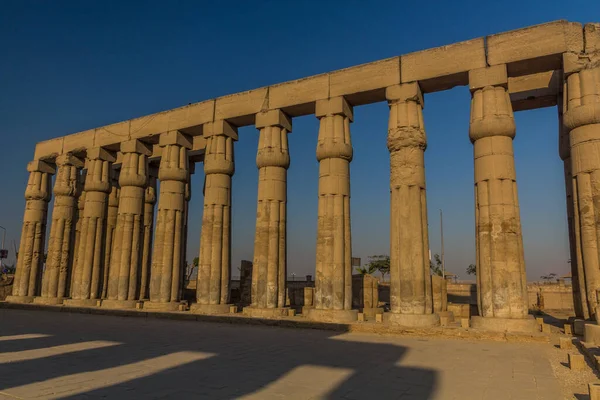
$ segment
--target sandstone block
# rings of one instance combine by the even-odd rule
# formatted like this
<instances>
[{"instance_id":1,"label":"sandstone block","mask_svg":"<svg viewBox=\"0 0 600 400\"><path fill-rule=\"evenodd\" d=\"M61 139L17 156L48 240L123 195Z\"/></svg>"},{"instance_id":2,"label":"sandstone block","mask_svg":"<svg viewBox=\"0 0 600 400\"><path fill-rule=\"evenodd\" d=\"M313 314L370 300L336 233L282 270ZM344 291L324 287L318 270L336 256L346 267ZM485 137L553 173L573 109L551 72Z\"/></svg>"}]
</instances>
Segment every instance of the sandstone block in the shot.
<instances>
[{"instance_id":1,"label":"sandstone block","mask_svg":"<svg viewBox=\"0 0 600 400\"><path fill-rule=\"evenodd\" d=\"M593 344L599 346L600 346L600 326L592 323L589 323L584 325L584 342Z\"/></svg>"},{"instance_id":2,"label":"sandstone block","mask_svg":"<svg viewBox=\"0 0 600 400\"><path fill-rule=\"evenodd\" d=\"M383 94L384 89L389 86L400 84L400 57L392 58L335 71L330 74L329 89L329 96L358 95L353 97L354 105L368 103L370 99L367 93L373 91L379 91ZM362 97L366 101L360 101Z\"/></svg>"},{"instance_id":3,"label":"sandstone block","mask_svg":"<svg viewBox=\"0 0 600 400\"><path fill-rule=\"evenodd\" d=\"M576 335L583 336L584 334L585 325L592 322L579 319L575 319L573 322L573 333Z\"/></svg>"},{"instance_id":4,"label":"sandstone block","mask_svg":"<svg viewBox=\"0 0 600 400\"><path fill-rule=\"evenodd\" d=\"M137 153L142 154L148 156L152 155L152 146L139 140L131 140L125 141L120 143L120 151L123 153Z\"/></svg>"},{"instance_id":5,"label":"sandstone block","mask_svg":"<svg viewBox=\"0 0 600 400\"><path fill-rule=\"evenodd\" d=\"M589 385L588 383L589 399L592 400L600 400L600 384L598 383L590 383Z\"/></svg>"},{"instance_id":6,"label":"sandstone block","mask_svg":"<svg viewBox=\"0 0 600 400\"><path fill-rule=\"evenodd\" d=\"M34 154L34 159L38 160L43 159L53 158L58 155L63 153L62 152L64 141L64 137L61 137L40 142L36 144Z\"/></svg>"},{"instance_id":7,"label":"sandstone block","mask_svg":"<svg viewBox=\"0 0 600 400\"><path fill-rule=\"evenodd\" d=\"M288 132L291 132L292 128L292 122L290 118L284 113L281 110L275 109L256 114L256 128L258 129L270 126L278 126L287 129Z\"/></svg>"},{"instance_id":8,"label":"sandstone block","mask_svg":"<svg viewBox=\"0 0 600 400\"><path fill-rule=\"evenodd\" d=\"M419 104L424 105L424 100L422 92L418 82L413 82L404 84L391 86L386 88L386 99L389 101L395 101L393 100L403 101L414 100L418 102Z\"/></svg>"},{"instance_id":9,"label":"sandstone block","mask_svg":"<svg viewBox=\"0 0 600 400\"><path fill-rule=\"evenodd\" d=\"M560 337L559 340L559 347L562 349L569 349L573 348L573 344L572 339L571 337Z\"/></svg>"},{"instance_id":10,"label":"sandstone block","mask_svg":"<svg viewBox=\"0 0 600 400\"><path fill-rule=\"evenodd\" d=\"M254 122L254 115L264 109L268 109L268 88L260 88L253 90L247 91L217 98L215 101L215 120L234 119L232 118L248 116L251 124Z\"/></svg>"},{"instance_id":11,"label":"sandstone block","mask_svg":"<svg viewBox=\"0 0 600 400\"><path fill-rule=\"evenodd\" d=\"M224 120L216 120L216 121L205 124L203 128L203 137L206 139L212 136L222 135L230 137L234 140L238 140L238 132L237 127L228 122Z\"/></svg>"},{"instance_id":12,"label":"sandstone block","mask_svg":"<svg viewBox=\"0 0 600 400\"><path fill-rule=\"evenodd\" d=\"M288 317L294 317L296 314L296 310L291 308L287 310L288 314Z\"/></svg>"},{"instance_id":13,"label":"sandstone block","mask_svg":"<svg viewBox=\"0 0 600 400\"><path fill-rule=\"evenodd\" d=\"M584 25L585 53L600 52L600 23L589 23Z\"/></svg>"},{"instance_id":14,"label":"sandstone block","mask_svg":"<svg viewBox=\"0 0 600 400\"><path fill-rule=\"evenodd\" d=\"M169 145L178 145L190 149L193 147L193 138L179 131L175 130L173 131L169 131L160 135L159 142L159 146L163 147Z\"/></svg>"},{"instance_id":15,"label":"sandstone block","mask_svg":"<svg viewBox=\"0 0 600 400\"><path fill-rule=\"evenodd\" d=\"M113 145L114 146L122 142L130 139L130 121L125 121L117 123L98 128L95 129L94 139L93 146L97 147L108 146Z\"/></svg>"},{"instance_id":16,"label":"sandstone block","mask_svg":"<svg viewBox=\"0 0 600 400\"><path fill-rule=\"evenodd\" d=\"M469 318L461 318L461 327L466 329L470 327L470 322Z\"/></svg>"},{"instance_id":17,"label":"sandstone block","mask_svg":"<svg viewBox=\"0 0 600 400\"><path fill-rule=\"evenodd\" d=\"M572 333L572 328L571 324L564 324L564 333L567 335L571 335Z\"/></svg>"},{"instance_id":18,"label":"sandstone block","mask_svg":"<svg viewBox=\"0 0 600 400\"><path fill-rule=\"evenodd\" d=\"M543 326L544 322L543 318L541 317L536 317L535 319L536 321L536 325L537 323L540 327Z\"/></svg>"},{"instance_id":19,"label":"sandstone block","mask_svg":"<svg viewBox=\"0 0 600 400\"><path fill-rule=\"evenodd\" d=\"M314 113L316 100L325 99L329 97L329 74L322 74L302 79L287 82L275 85L269 87L269 108L274 109L283 109L289 116L299 116Z\"/></svg>"},{"instance_id":20,"label":"sandstone block","mask_svg":"<svg viewBox=\"0 0 600 400\"><path fill-rule=\"evenodd\" d=\"M71 152L79 152L94 146L95 130L92 129L74 134L69 135L64 137L62 153Z\"/></svg>"},{"instance_id":21,"label":"sandstone block","mask_svg":"<svg viewBox=\"0 0 600 400\"><path fill-rule=\"evenodd\" d=\"M358 313L358 321L361 322L365 322L366 318L365 320L365 314L363 313Z\"/></svg>"},{"instance_id":22,"label":"sandstone block","mask_svg":"<svg viewBox=\"0 0 600 400\"><path fill-rule=\"evenodd\" d=\"M551 329L549 324L544 323L541 327L541 331L544 333L551 333Z\"/></svg>"},{"instance_id":23,"label":"sandstone block","mask_svg":"<svg viewBox=\"0 0 600 400\"><path fill-rule=\"evenodd\" d=\"M353 119L353 110L352 106L348 103L344 97L339 96L323 100L316 101L316 107L315 116L318 118L330 115L343 115L349 118L352 123Z\"/></svg>"},{"instance_id":24,"label":"sandstone block","mask_svg":"<svg viewBox=\"0 0 600 400\"><path fill-rule=\"evenodd\" d=\"M383 315L385 314L376 314L375 317L375 321L378 323L382 323L383 321Z\"/></svg>"},{"instance_id":25,"label":"sandstone block","mask_svg":"<svg viewBox=\"0 0 600 400\"><path fill-rule=\"evenodd\" d=\"M506 64L499 65L471 70L469 72L469 87L471 91L477 90L487 86L497 86L499 85L506 86L508 82Z\"/></svg>"},{"instance_id":26,"label":"sandstone block","mask_svg":"<svg viewBox=\"0 0 600 400\"><path fill-rule=\"evenodd\" d=\"M232 313L233 314L238 312L238 307L235 305L230 305L229 308L229 313Z\"/></svg>"},{"instance_id":27,"label":"sandstone block","mask_svg":"<svg viewBox=\"0 0 600 400\"><path fill-rule=\"evenodd\" d=\"M586 364L585 361L584 356L579 354L569 354L568 356L568 360L569 368L572 370L582 370L584 369Z\"/></svg>"}]
</instances>

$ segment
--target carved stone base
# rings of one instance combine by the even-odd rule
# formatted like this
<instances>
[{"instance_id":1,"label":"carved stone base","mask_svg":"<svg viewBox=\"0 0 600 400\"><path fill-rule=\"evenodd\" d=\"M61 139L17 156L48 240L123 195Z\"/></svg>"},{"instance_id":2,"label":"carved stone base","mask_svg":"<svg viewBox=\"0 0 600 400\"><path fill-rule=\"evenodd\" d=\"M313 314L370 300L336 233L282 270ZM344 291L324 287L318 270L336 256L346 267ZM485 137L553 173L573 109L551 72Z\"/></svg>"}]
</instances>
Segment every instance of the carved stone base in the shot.
<instances>
[{"instance_id":1,"label":"carved stone base","mask_svg":"<svg viewBox=\"0 0 600 400\"><path fill-rule=\"evenodd\" d=\"M141 303L137 300L115 300L103 299L101 305L102 308L119 309L130 309L141 308Z\"/></svg>"},{"instance_id":2,"label":"carved stone base","mask_svg":"<svg viewBox=\"0 0 600 400\"><path fill-rule=\"evenodd\" d=\"M307 311L307 318L314 321L322 322L345 323L357 321L358 317L358 310L325 310L312 308Z\"/></svg>"},{"instance_id":3,"label":"carved stone base","mask_svg":"<svg viewBox=\"0 0 600 400\"><path fill-rule=\"evenodd\" d=\"M64 298L43 297L36 297L32 300L34 304L47 305L59 305L63 304Z\"/></svg>"},{"instance_id":4,"label":"carved stone base","mask_svg":"<svg viewBox=\"0 0 600 400\"><path fill-rule=\"evenodd\" d=\"M22 303L24 304L33 303L34 299L34 296L13 296L11 295L6 297L5 301L7 302L16 303Z\"/></svg>"},{"instance_id":5,"label":"carved stone base","mask_svg":"<svg viewBox=\"0 0 600 400\"><path fill-rule=\"evenodd\" d=\"M440 322L438 314L409 314L393 313L389 312L383 314L383 321L391 325L407 327L418 328L438 326Z\"/></svg>"},{"instance_id":6,"label":"carved stone base","mask_svg":"<svg viewBox=\"0 0 600 400\"><path fill-rule=\"evenodd\" d=\"M276 318L287 317L289 312L289 307L281 308L265 308L247 307L243 307L243 314L246 316L262 318L271 318L269 319Z\"/></svg>"},{"instance_id":7,"label":"carved stone base","mask_svg":"<svg viewBox=\"0 0 600 400\"><path fill-rule=\"evenodd\" d=\"M384 313L384 309L380 307L376 307L378 308L363 308L359 311L366 315L365 316L374 318L376 314L382 314Z\"/></svg>"},{"instance_id":8,"label":"carved stone base","mask_svg":"<svg viewBox=\"0 0 600 400\"><path fill-rule=\"evenodd\" d=\"M190 312L192 313L208 315L223 314L229 314L230 312L231 304L207 304L209 305L195 303L190 306Z\"/></svg>"},{"instance_id":9,"label":"carved stone base","mask_svg":"<svg viewBox=\"0 0 600 400\"><path fill-rule=\"evenodd\" d=\"M505 318L487 317L475 316L471 317L471 328L497 332L511 332L534 333L539 332L539 328L533 316L529 315L525 318Z\"/></svg>"},{"instance_id":10,"label":"carved stone base","mask_svg":"<svg viewBox=\"0 0 600 400\"><path fill-rule=\"evenodd\" d=\"M181 303L179 302L158 302L144 301L143 304L143 309L150 311L179 311Z\"/></svg>"},{"instance_id":11,"label":"carved stone base","mask_svg":"<svg viewBox=\"0 0 600 400\"><path fill-rule=\"evenodd\" d=\"M97 307L101 305L102 301L103 300L97 299L65 299L63 303L65 306L74 307Z\"/></svg>"}]
</instances>

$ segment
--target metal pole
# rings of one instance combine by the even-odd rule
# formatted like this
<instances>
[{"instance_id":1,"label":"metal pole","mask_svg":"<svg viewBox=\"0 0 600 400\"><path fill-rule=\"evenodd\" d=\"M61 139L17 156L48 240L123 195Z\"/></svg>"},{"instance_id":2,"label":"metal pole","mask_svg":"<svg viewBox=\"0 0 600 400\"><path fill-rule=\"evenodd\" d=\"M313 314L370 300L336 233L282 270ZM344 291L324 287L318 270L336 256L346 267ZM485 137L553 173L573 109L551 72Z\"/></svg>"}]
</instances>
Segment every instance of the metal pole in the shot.
<instances>
[{"instance_id":1,"label":"metal pole","mask_svg":"<svg viewBox=\"0 0 600 400\"><path fill-rule=\"evenodd\" d=\"M443 225L443 216L442 209L440 209L440 224L441 244L441 252L442 272L442 276L444 280L445 278L445 265L444 250L444 246Z\"/></svg>"}]
</instances>

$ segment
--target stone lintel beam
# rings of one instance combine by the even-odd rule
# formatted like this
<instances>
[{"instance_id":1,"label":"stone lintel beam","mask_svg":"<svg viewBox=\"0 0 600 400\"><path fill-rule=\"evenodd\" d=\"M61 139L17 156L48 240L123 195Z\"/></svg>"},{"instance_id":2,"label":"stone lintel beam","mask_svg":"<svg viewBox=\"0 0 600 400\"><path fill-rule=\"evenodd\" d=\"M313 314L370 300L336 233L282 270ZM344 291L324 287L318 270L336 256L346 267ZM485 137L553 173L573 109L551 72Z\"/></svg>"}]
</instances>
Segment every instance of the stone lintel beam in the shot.
<instances>
[{"instance_id":1,"label":"stone lintel beam","mask_svg":"<svg viewBox=\"0 0 600 400\"><path fill-rule=\"evenodd\" d=\"M48 162L39 160L35 160L30 162L27 164L27 171L31 173L32 172L40 172L44 173L53 174L52 175L56 173L56 166L53 162L52 164Z\"/></svg>"},{"instance_id":2,"label":"stone lintel beam","mask_svg":"<svg viewBox=\"0 0 600 400\"><path fill-rule=\"evenodd\" d=\"M261 112L256 115L256 128L259 129L270 126L277 126L285 129L290 133L292 129L292 122L289 116L280 110L270 110Z\"/></svg>"},{"instance_id":3,"label":"stone lintel beam","mask_svg":"<svg viewBox=\"0 0 600 400\"><path fill-rule=\"evenodd\" d=\"M508 89L508 81L506 64L488 67L480 68L469 71L469 88L472 93L487 86L501 86Z\"/></svg>"},{"instance_id":4,"label":"stone lintel beam","mask_svg":"<svg viewBox=\"0 0 600 400\"><path fill-rule=\"evenodd\" d=\"M348 118L352 123L353 119L353 107L348 103L344 97L340 96L327 99L319 100L316 102L316 106L315 117L320 118L325 116L340 115Z\"/></svg>"},{"instance_id":5,"label":"stone lintel beam","mask_svg":"<svg viewBox=\"0 0 600 400\"><path fill-rule=\"evenodd\" d=\"M237 142L238 138L238 132L237 127L233 125L227 121L223 120L219 120L207 123L203 127L203 136L205 140L212 136L216 136L220 135L230 137Z\"/></svg>"},{"instance_id":6,"label":"stone lintel beam","mask_svg":"<svg viewBox=\"0 0 600 400\"><path fill-rule=\"evenodd\" d=\"M386 99L389 101L398 101L403 102L412 100L423 106L424 106L424 99L419 83L416 82L406 83L406 84L390 86L391 87L386 88Z\"/></svg>"},{"instance_id":7,"label":"stone lintel beam","mask_svg":"<svg viewBox=\"0 0 600 400\"><path fill-rule=\"evenodd\" d=\"M553 106L557 105L557 97L562 91L562 73L559 69L554 71L549 71L528 75L508 78L508 89L512 103L513 111L521 111L533 109Z\"/></svg>"}]
</instances>

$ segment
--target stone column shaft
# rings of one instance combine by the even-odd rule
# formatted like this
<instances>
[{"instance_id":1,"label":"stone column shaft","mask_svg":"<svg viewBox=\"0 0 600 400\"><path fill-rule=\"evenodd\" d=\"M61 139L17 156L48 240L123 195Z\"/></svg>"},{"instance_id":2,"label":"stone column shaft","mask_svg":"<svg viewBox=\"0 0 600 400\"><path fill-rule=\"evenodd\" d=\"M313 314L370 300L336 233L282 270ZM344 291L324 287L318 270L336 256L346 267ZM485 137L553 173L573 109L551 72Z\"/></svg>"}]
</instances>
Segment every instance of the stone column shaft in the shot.
<instances>
[{"instance_id":1,"label":"stone column shaft","mask_svg":"<svg viewBox=\"0 0 600 400\"><path fill-rule=\"evenodd\" d=\"M83 209L83 213L80 217L81 221L81 227L77 259L77 263L74 269L73 286L71 292L72 301L67 301L66 304L79 305L82 301L94 306L96 300L100 299L100 292L102 280L102 270L104 266L104 255L107 201L111 188L111 174L112 164L115 160L114 154L101 148L88 150L86 163L87 171L84 187L85 193L85 201Z\"/></svg>"},{"instance_id":2,"label":"stone column shaft","mask_svg":"<svg viewBox=\"0 0 600 400\"><path fill-rule=\"evenodd\" d=\"M120 194L116 227L111 258L107 296L108 301L103 301L103 306L134 307L136 301L139 297L139 283L142 261L143 232L144 216L144 196L148 179L148 156L152 154L150 146L138 140L133 140L121 143L121 152L124 154L119 178Z\"/></svg>"},{"instance_id":3,"label":"stone column shaft","mask_svg":"<svg viewBox=\"0 0 600 400\"><path fill-rule=\"evenodd\" d=\"M600 287L600 161L598 155L600 151L600 48L593 48L594 41L587 37L592 34L589 23L584 29L586 47L585 54L564 54L563 59L564 71L566 78L563 121L569 135L574 215L574 232L576 247L576 258L578 265L578 278L583 316L599 318L595 310L600 300L597 296L597 291Z\"/></svg>"},{"instance_id":4,"label":"stone column shaft","mask_svg":"<svg viewBox=\"0 0 600 400\"><path fill-rule=\"evenodd\" d=\"M206 139L206 145L204 165L205 178L204 189L204 210L202 224L197 291L197 305L226 305L229 300L230 258L231 245L230 240L231 227L230 223L231 209L231 178L234 172L234 162L233 143L237 138L237 129L225 121L220 120L204 125L204 135ZM203 307L207 310L211 307Z\"/></svg>"},{"instance_id":5,"label":"stone column shaft","mask_svg":"<svg viewBox=\"0 0 600 400\"><path fill-rule=\"evenodd\" d=\"M120 188L118 182L118 171L113 169L112 172L112 184L111 191L108 198L108 204L106 224L106 229L105 252L104 258L103 281L101 298L105 299L107 296L109 276L112 249L114 245L115 232L117 221L118 209L120 193Z\"/></svg>"},{"instance_id":6,"label":"stone column shaft","mask_svg":"<svg viewBox=\"0 0 600 400\"><path fill-rule=\"evenodd\" d=\"M74 242L73 253L73 260L69 278L69 297L72 297L73 288L75 275L75 271L78 261L79 250L80 244L80 237L83 214L84 214L85 196L85 192L84 188L87 169L83 169L82 173L79 176L79 185L81 189L79 195L77 199L77 206L76 221Z\"/></svg>"},{"instance_id":7,"label":"stone column shaft","mask_svg":"<svg viewBox=\"0 0 600 400\"><path fill-rule=\"evenodd\" d=\"M157 172L151 171L148 176L148 183L145 191L144 200L144 225L143 238L142 257L140 283L140 289L139 299L148 299L150 294L150 286L152 266L152 252L153 250L152 239L154 227L154 219L156 199L156 176Z\"/></svg>"},{"instance_id":8,"label":"stone column shaft","mask_svg":"<svg viewBox=\"0 0 600 400\"><path fill-rule=\"evenodd\" d=\"M43 276L40 302L46 303L50 302L59 303L67 296L67 279L72 266L74 250L73 248L75 221L77 210L77 197L80 190L79 185L79 172L84 162L68 153L56 158L57 172L54 187L55 200L53 209L46 267Z\"/></svg>"},{"instance_id":9,"label":"stone column shaft","mask_svg":"<svg viewBox=\"0 0 600 400\"><path fill-rule=\"evenodd\" d=\"M316 102L316 114L320 123L316 154L319 162L319 190L317 244L315 292L315 309L320 310L350 310L352 306L352 285L350 207L350 164L353 154L350 132L350 123L353 118L352 108L342 96Z\"/></svg>"},{"instance_id":10,"label":"stone column shaft","mask_svg":"<svg viewBox=\"0 0 600 400\"><path fill-rule=\"evenodd\" d=\"M180 291L183 266L182 251L184 246L185 212L185 187L189 177L188 166L189 168L188 151L192 144L191 138L175 131L161 136L160 143L162 150L162 156L158 176L160 180L160 194L158 204L155 241L152 258L152 267L150 291L150 305L161 305L175 309L180 298Z\"/></svg>"},{"instance_id":11,"label":"stone column shaft","mask_svg":"<svg viewBox=\"0 0 600 400\"><path fill-rule=\"evenodd\" d=\"M291 121L281 110L273 110L256 114L256 126L260 132L256 162L259 170L257 217L256 224L252 281L252 307L262 309L277 309L285 306L286 283L286 237L287 169L290 164L287 135L291 130Z\"/></svg>"},{"instance_id":12,"label":"stone column shaft","mask_svg":"<svg viewBox=\"0 0 600 400\"><path fill-rule=\"evenodd\" d=\"M515 126L510 98L506 88L506 66L501 65L470 72L470 85L472 90L470 136L474 146L477 259L478 300L481 317L514 318L525 318L528 314L526 277L516 179L512 141L515 135Z\"/></svg>"},{"instance_id":13,"label":"stone column shaft","mask_svg":"<svg viewBox=\"0 0 600 400\"><path fill-rule=\"evenodd\" d=\"M391 228L390 233L390 271L391 281L390 290L391 312L403 314L433 314L433 305L430 273L424 154L427 144L422 112L423 104L423 97L418 83L410 83L387 88L386 95L389 103L390 111L387 145L390 155Z\"/></svg>"},{"instance_id":14,"label":"stone column shaft","mask_svg":"<svg viewBox=\"0 0 600 400\"><path fill-rule=\"evenodd\" d=\"M41 278L46 230L48 202L51 196L51 175L55 173L54 166L43 161L36 160L29 163L27 169L30 174L25 194L26 203L18 258L12 294L6 301L23 302L32 302L34 296L38 294Z\"/></svg>"}]
</instances>

